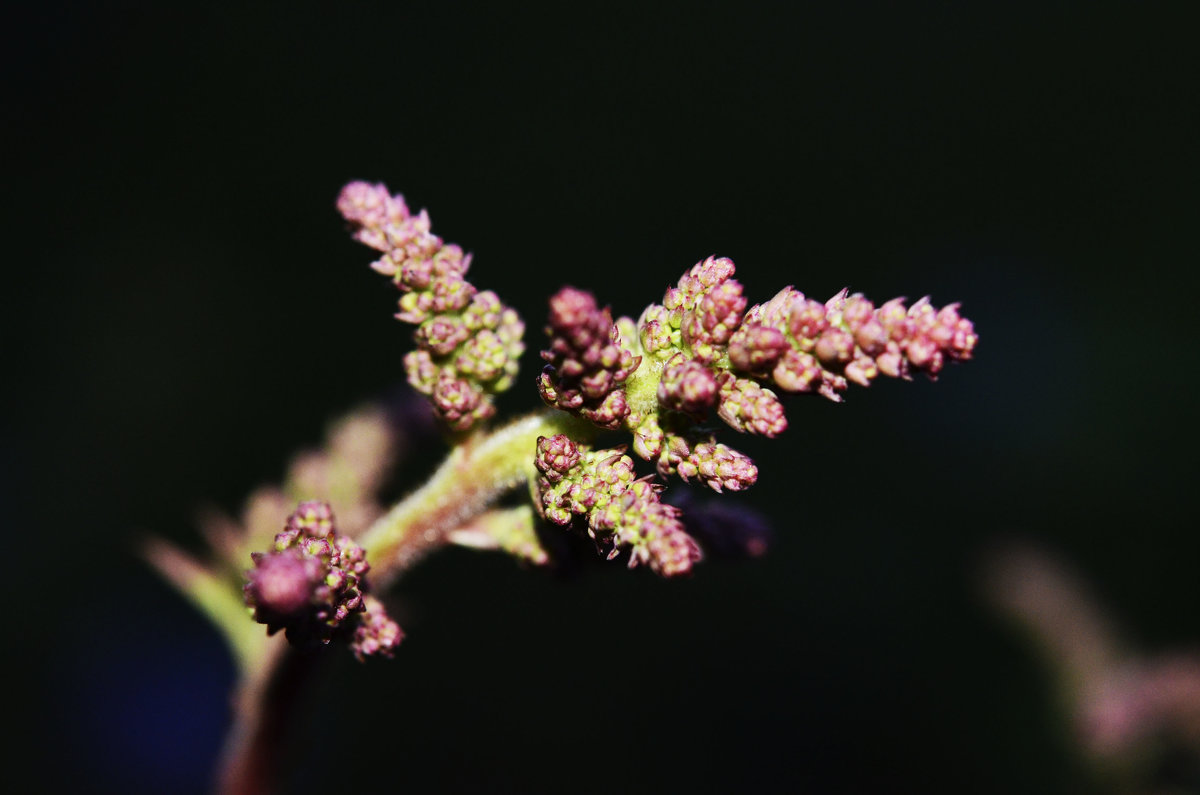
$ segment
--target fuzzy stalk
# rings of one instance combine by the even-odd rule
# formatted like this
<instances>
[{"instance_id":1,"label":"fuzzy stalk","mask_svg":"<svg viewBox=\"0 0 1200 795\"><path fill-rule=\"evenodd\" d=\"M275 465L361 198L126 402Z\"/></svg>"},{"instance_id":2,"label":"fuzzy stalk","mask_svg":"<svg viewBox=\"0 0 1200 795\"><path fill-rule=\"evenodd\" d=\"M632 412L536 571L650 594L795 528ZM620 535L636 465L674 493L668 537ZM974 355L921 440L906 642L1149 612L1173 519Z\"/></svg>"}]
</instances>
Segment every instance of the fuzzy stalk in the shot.
<instances>
[{"instance_id":1,"label":"fuzzy stalk","mask_svg":"<svg viewBox=\"0 0 1200 795\"><path fill-rule=\"evenodd\" d=\"M256 666L241 673L233 700L233 719L227 734L217 773L216 788L217 795L271 795L281 790L280 772L283 768L281 757L287 741L287 731L302 700L300 696L314 668L323 655L303 652L291 647L281 633L269 639Z\"/></svg>"},{"instance_id":2,"label":"fuzzy stalk","mask_svg":"<svg viewBox=\"0 0 1200 795\"><path fill-rule=\"evenodd\" d=\"M384 514L356 540L366 549L373 584L382 589L431 549L446 543L448 534L491 508L499 497L514 488L537 477L534 461L538 437L565 433L575 439L589 439L596 430L587 422L561 412L546 410L519 419L493 432L472 435L456 446L427 482Z\"/></svg>"}]
</instances>

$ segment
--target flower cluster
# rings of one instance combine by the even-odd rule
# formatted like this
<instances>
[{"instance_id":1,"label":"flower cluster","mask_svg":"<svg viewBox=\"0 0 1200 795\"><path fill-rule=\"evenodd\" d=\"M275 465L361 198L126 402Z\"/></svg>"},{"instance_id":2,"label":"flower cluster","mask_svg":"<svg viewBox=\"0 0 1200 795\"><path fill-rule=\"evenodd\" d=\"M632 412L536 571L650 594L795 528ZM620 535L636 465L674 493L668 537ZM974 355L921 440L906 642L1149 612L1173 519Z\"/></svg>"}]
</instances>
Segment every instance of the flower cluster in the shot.
<instances>
[{"instance_id":1,"label":"flower cluster","mask_svg":"<svg viewBox=\"0 0 1200 795\"><path fill-rule=\"evenodd\" d=\"M907 379L917 370L934 380L948 361L970 360L978 339L971 321L958 315L959 304L950 304L937 311L926 296L906 309L903 298L892 299L878 308L860 294L849 295L845 289L823 304L787 286L767 303L752 307L727 348L732 369L769 381L787 392L813 392L839 402L849 380L866 387L879 374Z\"/></svg>"},{"instance_id":2,"label":"flower cluster","mask_svg":"<svg viewBox=\"0 0 1200 795\"><path fill-rule=\"evenodd\" d=\"M618 422L633 434L633 451L643 459L654 461L660 474L698 480L715 491L746 489L757 480L757 468L745 455L717 441L707 423L711 412L737 431L775 438L788 427L778 392L819 394L837 401L850 380L866 386L879 374L908 379L913 370L935 377L948 361L969 360L977 340L972 323L959 315L957 303L936 311L926 298L907 308L899 298L876 309L869 300L844 290L823 305L788 286L768 302L749 307L730 259L710 257L691 268L664 296L662 303L649 305L636 323L625 317L613 322L588 293L570 289L559 293L551 307L550 346L542 355L550 362L538 382L545 402L583 416L604 428L615 428Z\"/></svg>"},{"instance_id":3,"label":"flower cluster","mask_svg":"<svg viewBox=\"0 0 1200 795\"><path fill-rule=\"evenodd\" d=\"M540 506L544 517L555 524L568 525L576 515L585 518L589 534L610 559L627 547L630 551L629 566L644 563L661 576L674 576L688 573L701 556L699 546L685 531L679 519L679 510L659 500L661 487L645 478L635 479L632 460L619 449L593 451L578 445L560 433L552 437L539 437L535 462L540 474Z\"/></svg>"},{"instance_id":4,"label":"flower cluster","mask_svg":"<svg viewBox=\"0 0 1200 795\"><path fill-rule=\"evenodd\" d=\"M479 291L464 278L472 258L456 245L446 244L430 231L430 219L424 210L413 216L401 195L391 196L384 185L353 182L343 188L336 205L351 226L356 240L384 253L370 267L391 279L400 291L398 319L418 326L414 336L418 347L404 358L409 382L430 399L438 417L451 430L464 432L495 413L493 397L511 386L516 376L524 327L516 311L504 305L493 291Z\"/></svg>"},{"instance_id":5,"label":"flower cluster","mask_svg":"<svg viewBox=\"0 0 1200 795\"><path fill-rule=\"evenodd\" d=\"M620 332L614 324L608 308L599 309L591 293L568 287L561 290L550 299L550 315L546 332L550 339L550 347L541 353L547 363L537 382L539 392L547 404L582 417L603 428L616 430L629 412L623 385L639 364L641 359L622 346Z\"/></svg>"},{"instance_id":6,"label":"flower cluster","mask_svg":"<svg viewBox=\"0 0 1200 795\"><path fill-rule=\"evenodd\" d=\"M363 549L351 539L337 531L331 509L326 502L301 502L276 538L271 552L253 554L254 568L247 571L244 597L257 622L267 625L270 635L284 628L288 642L300 646L327 644L334 639L349 639L356 656L380 655L390 657L403 636L399 626L387 616L381 602L366 595L368 565Z\"/></svg>"}]
</instances>

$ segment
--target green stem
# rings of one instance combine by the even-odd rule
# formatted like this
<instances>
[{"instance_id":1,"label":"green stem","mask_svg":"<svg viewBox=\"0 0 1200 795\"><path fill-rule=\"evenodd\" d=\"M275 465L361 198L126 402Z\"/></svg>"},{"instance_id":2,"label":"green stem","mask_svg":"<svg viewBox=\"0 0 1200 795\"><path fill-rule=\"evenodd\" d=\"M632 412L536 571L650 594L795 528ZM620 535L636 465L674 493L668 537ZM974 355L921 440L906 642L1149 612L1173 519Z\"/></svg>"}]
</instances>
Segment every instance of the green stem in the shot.
<instances>
[{"instance_id":1,"label":"green stem","mask_svg":"<svg viewBox=\"0 0 1200 795\"><path fill-rule=\"evenodd\" d=\"M593 436L594 427L584 421L558 411L545 410L519 419L493 432L469 437L456 447L426 483L378 519L357 541L367 550L372 582L382 588L431 548L445 543L447 534L490 508L500 496L537 476L534 464L537 437L564 433L582 441Z\"/></svg>"}]
</instances>

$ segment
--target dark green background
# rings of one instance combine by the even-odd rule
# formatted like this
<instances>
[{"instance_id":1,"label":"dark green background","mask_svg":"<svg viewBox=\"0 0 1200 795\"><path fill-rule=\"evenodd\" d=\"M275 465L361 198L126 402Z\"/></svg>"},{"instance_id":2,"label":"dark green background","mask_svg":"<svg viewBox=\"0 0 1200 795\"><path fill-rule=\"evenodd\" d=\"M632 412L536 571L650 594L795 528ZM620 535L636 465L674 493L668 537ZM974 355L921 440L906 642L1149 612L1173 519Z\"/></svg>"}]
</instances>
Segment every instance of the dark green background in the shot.
<instances>
[{"instance_id":1,"label":"dark green background","mask_svg":"<svg viewBox=\"0 0 1200 795\"><path fill-rule=\"evenodd\" d=\"M337 658L295 736L293 791L634 792L1089 792L1099 788L1072 747L1041 660L982 602L978 570L996 542L1032 538L1075 564L1145 650L1192 647L1200 638L1195 517L1196 59L1185 7L1097 4L630 5L284 4L51 4L4 13L5 393L0 459L8 541L9 676L22 760L50 788L84 792L204 792L223 722L231 668L212 630L130 554L139 533L195 546L194 514L206 503L232 510L338 413L397 387L410 332L389 318L395 294L366 267L370 253L347 239L332 201L347 179L383 180L432 214L435 232L475 253L473 279L519 308L529 327L524 382L502 405L512 413L538 405L532 382L546 297L565 282L591 288L619 313L636 314L698 258L732 256L752 301L790 283L822 298L847 285L881 301L896 295L960 301L982 335L976 362L949 370L939 383L881 383L837 406L810 399L790 403L791 430L774 442L736 439L763 467L747 499L772 518L776 544L761 561L709 561L686 583L590 565L569 579L521 571L506 558L454 551L427 562L400 589L409 637L395 662L362 666Z\"/></svg>"}]
</instances>

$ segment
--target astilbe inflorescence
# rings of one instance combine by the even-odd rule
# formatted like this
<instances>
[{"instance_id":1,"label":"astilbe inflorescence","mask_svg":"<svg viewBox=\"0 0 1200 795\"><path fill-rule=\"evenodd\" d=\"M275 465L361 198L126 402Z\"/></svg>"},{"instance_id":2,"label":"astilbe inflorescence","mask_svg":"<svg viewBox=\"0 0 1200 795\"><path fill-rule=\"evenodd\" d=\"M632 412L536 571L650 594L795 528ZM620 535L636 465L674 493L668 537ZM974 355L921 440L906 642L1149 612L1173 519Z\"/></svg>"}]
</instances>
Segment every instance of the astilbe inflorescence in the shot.
<instances>
[{"instance_id":1,"label":"astilbe inflorescence","mask_svg":"<svg viewBox=\"0 0 1200 795\"><path fill-rule=\"evenodd\" d=\"M700 558L700 548L682 527L678 509L661 501L659 495L662 487L646 478L635 478L632 459L621 449L590 450L577 444L564 434L538 438L535 463L540 473L540 509L547 520L559 525L570 525L574 517L581 517L586 523L588 534L611 560L625 548L630 552L629 565L646 564L659 575L674 576L687 573Z\"/></svg>"},{"instance_id":2,"label":"astilbe inflorescence","mask_svg":"<svg viewBox=\"0 0 1200 795\"><path fill-rule=\"evenodd\" d=\"M513 385L523 347L524 325L515 311L504 305L493 291L478 291L465 277L472 257L432 233L427 211L411 214L402 196L390 194L385 186L353 181L342 190L336 206L351 226L356 240L384 253L370 267L390 278L402 293L396 318L417 325L415 337L418 348L404 357L409 383L429 398L439 419L452 431L466 431L494 414L493 397Z\"/></svg>"},{"instance_id":3,"label":"astilbe inflorescence","mask_svg":"<svg viewBox=\"0 0 1200 795\"><path fill-rule=\"evenodd\" d=\"M327 644L336 639L348 640L357 658L378 655L390 657L403 636L399 626L388 617L382 603L367 594L366 576L370 568L363 549L351 539L337 531L332 511L326 502L310 501L300 503L282 531L276 535L272 550L252 554L254 568L247 571L244 598L256 621L266 624L270 635L283 629L290 644L302 647Z\"/></svg>"},{"instance_id":4,"label":"astilbe inflorescence","mask_svg":"<svg viewBox=\"0 0 1200 795\"><path fill-rule=\"evenodd\" d=\"M627 317L612 322L607 309L599 310L590 295L574 290L561 292L551 310L550 347L542 354L549 362L539 381L545 402L581 415L606 428L614 428L615 410L595 417L560 396L575 382L590 377L589 388L579 388L591 406L620 406L619 422L633 434L633 452L655 463L659 474L697 480L716 491L746 489L757 480L757 468L745 455L717 441L708 420L711 413L739 432L775 438L788 427L779 392L817 394L839 402L850 381L866 386L879 374L908 379L915 370L935 378L947 362L970 359L977 340L972 323L959 315L957 303L936 310L925 297L908 308L897 298L877 308L861 295L842 290L825 304L808 298L789 285L768 302L748 308L731 259L710 257L689 269L659 303L647 307L636 324Z\"/></svg>"},{"instance_id":5,"label":"astilbe inflorescence","mask_svg":"<svg viewBox=\"0 0 1200 795\"><path fill-rule=\"evenodd\" d=\"M614 324L608 307L600 309L590 293L567 286L551 298L549 321L546 332L550 339L549 347L541 353L547 363L537 381L539 392L547 404L582 417L603 428L616 430L629 412L624 389L624 382L640 363L640 359L623 346L619 330Z\"/></svg>"}]
</instances>

